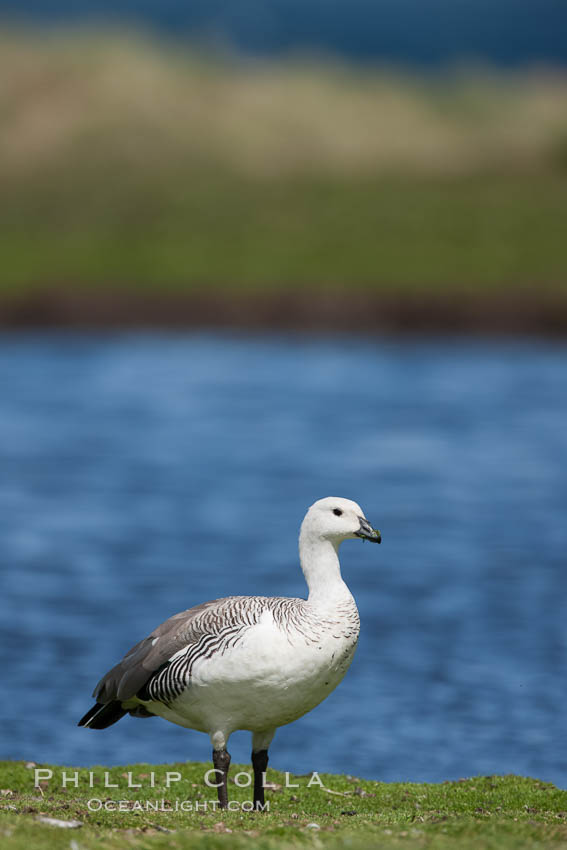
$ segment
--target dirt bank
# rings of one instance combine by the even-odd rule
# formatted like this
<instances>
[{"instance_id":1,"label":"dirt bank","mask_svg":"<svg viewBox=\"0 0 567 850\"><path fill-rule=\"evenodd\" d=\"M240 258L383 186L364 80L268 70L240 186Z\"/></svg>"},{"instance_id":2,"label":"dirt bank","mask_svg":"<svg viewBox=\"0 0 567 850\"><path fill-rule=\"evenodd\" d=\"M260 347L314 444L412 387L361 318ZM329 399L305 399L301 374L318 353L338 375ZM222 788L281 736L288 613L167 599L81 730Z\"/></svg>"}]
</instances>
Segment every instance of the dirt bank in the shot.
<instances>
[{"instance_id":1,"label":"dirt bank","mask_svg":"<svg viewBox=\"0 0 567 850\"><path fill-rule=\"evenodd\" d=\"M567 293L538 293L534 290L520 293L442 294L406 294L402 295L357 292L313 292L247 293L239 294L216 291L185 293L151 293L105 289L76 291L69 287L15 295L0 295L0 328L13 330L24 329L73 329L80 330L222 328L250 330L349 331L393 334L416 333L449 333L479 335L528 335L546 337L567 337Z\"/></svg>"}]
</instances>

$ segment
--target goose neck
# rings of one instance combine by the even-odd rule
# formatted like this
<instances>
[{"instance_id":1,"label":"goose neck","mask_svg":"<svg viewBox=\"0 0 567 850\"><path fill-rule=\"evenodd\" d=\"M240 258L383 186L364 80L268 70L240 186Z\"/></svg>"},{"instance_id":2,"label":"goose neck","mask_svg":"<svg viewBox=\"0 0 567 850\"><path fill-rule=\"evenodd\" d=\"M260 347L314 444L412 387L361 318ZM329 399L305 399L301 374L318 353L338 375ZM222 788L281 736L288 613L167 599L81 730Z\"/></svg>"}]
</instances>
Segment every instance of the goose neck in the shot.
<instances>
[{"instance_id":1,"label":"goose neck","mask_svg":"<svg viewBox=\"0 0 567 850\"><path fill-rule=\"evenodd\" d=\"M301 534L299 541L299 552L301 565L309 590L308 601L314 603L333 603L350 596L350 592L342 578L338 553L338 545L327 539L310 534Z\"/></svg>"}]
</instances>

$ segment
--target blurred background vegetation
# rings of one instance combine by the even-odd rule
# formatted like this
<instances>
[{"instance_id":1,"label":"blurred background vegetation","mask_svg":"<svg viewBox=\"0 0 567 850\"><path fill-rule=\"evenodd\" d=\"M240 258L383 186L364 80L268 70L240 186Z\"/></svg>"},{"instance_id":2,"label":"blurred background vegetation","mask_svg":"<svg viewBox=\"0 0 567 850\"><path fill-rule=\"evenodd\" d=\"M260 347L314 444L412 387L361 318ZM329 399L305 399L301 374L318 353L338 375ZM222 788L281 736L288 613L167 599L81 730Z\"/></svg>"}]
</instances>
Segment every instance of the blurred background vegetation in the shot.
<instances>
[{"instance_id":1,"label":"blurred background vegetation","mask_svg":"<svg viewBox=\"0 0 567 850\"><path fill-rule=\"evenodd\" d=\"M273 57L216 52L123 28L32 29L5 25L0 40L0 216L1 292L11 295L58 287L113 290L254 292L358 289L380 293L467 293L533 290L560 293L567 289L567 72L559 66L404 68L296 53Z\"/></svg>"}]
</instances>

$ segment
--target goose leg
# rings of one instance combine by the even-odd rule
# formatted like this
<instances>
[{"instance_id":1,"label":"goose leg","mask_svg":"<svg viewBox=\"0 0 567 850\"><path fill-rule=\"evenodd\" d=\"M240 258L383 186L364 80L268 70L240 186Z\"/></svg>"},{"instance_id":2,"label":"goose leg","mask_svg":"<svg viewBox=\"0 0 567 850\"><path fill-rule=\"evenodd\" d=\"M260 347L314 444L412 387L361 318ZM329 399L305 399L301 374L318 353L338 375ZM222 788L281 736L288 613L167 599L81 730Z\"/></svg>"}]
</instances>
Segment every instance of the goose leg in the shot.
<instances>
[{"instance_id":1,"label":"goose leg","mask_svg":"<svg viewBox=\"0 0 567 850\"><path fill-rule=\"evenodd\" d=\"M254 808L257 810L263 810L264 806L264 791L265 773L267 769L268 761L268 749L276 730L273 729L262 732L257 732L253 733L252 742L252 753L251 758L254 775Z\"/></svg>"},{"instance_id":2,"label":"goose leg","mask_svg":"<svg viewBox=\"0 0 567 850\"><path fill-rule=\"evenodd\" d=\"M254 808L259 809L264 807L264 778L268 763L268 749L263 749L257 752L252 752L251 758L254 774Z\"/></svg>"},{"instance_id":3,"label":"goose leg","mask_svg":"<svg viewBox=\"0 0 567 850\"><path fill-rule=\"evenodd\" d=\"M218 778L220 774L220 783L217 788L219 805L221 809L228 809L228 797L227 784L228 774L231 758L226 748L221 749L213 749L212 759L214 768L217 773Z\"/></svg>"}]
</instances>

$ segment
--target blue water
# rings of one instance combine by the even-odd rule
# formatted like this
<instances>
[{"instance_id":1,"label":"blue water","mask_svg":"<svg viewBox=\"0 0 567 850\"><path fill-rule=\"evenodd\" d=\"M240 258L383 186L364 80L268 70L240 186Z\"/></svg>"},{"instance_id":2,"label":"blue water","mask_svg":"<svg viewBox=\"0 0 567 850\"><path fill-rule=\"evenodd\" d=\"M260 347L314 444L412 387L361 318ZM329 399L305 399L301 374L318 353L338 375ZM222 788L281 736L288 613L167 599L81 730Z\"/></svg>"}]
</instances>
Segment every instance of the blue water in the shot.
<instances>
[{"instance_id":1,"label":"blue water","mask_svg":"<svg viewBox=\"0 0 567 850\"><path fill-rule=\"evenodd\" d=\"M567 787L567 347L552 344L247 337L194 334L183 336L136 335L80 336L0 336L0 561L2 570L0 660L4 696L0 703L1 755L70 765L210 758L208 738L161 721L127 719L101 733L74 725L91 704L90 693L97 680L131 645L172 613L206 599L231 594L303 595L305 589L297 560L297 532L306 507L320 496L339 495L356 499L384 535L381 548L348 540L341 549L343 573L359 604L362 626L360 645L348 676L328 700L306 717L278 731L271 750L271 765L291 772L333 771L386 780L442 780L487 773L526 773ZM237 732L230 741L233 760L248 761L249 734Z\"/></svg>"},{"instance_id":2,"label":"blue water","mask_svg":"<svg viewBox=\"0 0 567 850\"><path fill-rule=\"evenodd\" d=\"M0 0L0 14L3 18L52 25L90 24L97 20L107 24L138 25L181 37L185 36L214 52L228 49L244 55L281 56L313 52L317 55L338 55L350 60L369 61L388 66L392 63L417 66L471 65L495 65L502 66L567 64L567 9L563 0L480 0L460 2L451 0L302 0L141 0Z\"/></svg>"}]
</instances>

